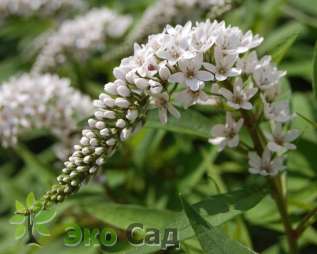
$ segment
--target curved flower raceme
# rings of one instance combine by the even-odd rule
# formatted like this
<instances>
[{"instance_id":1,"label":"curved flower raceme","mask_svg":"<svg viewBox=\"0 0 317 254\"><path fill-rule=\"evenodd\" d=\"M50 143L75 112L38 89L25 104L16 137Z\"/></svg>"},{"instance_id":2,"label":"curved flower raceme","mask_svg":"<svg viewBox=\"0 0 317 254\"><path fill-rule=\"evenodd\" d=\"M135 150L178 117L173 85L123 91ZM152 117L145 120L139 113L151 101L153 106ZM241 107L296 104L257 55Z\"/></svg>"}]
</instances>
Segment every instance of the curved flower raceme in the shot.
<instances>
[{"instance_id":1,"label":"curved flower raceme","mask_svg":"<svg viewBox=\"0 0 317 254\"><path fill-rule=\"evenodd\" d=\"M283 159L280 147L285 146L288 150L295 147L288 144L296 138L296 133L274 130L268 141L260 132L261 130L257 123L266 120L279 123L279 128L286 128L285 123L291 119L287 103L278 102L278 88L279 80L285 73L277 70L269 57L265 57L259 60L253 49L261 44L262 38L249 32L244 33L237 27L225 26L224 22L212 22L208 20L192 26L190 22L183 26L179 25L175 27L167 26L162 33L149 36L148 42L143 45L134 44L134 55L122 60L120 66L115 68L113 72L116 80L105 85L104 91L95 102L96 111L93 118L88 120L88 126L82 132L82 137L79 144L74 146L74 152L65 163L65 167L62 174L57 178L58 184L54 186L44 196L45 207L51 202L60 202L69 195L77 191L84 182L94 175L121 142L125 140L143 124L145 115L150 107L158 108L161 121L165 123L170 115L181 117L175 105L180 105L186 108L193 104L222 104L227 112L226 123L217 125L213 128L210 142L220 146L220 151L226 147L234 148L241 145L239 133L242 128L247 128L254 143L254 147L250 150L250 172L265 175L275 175L283 169ZM271 145L278 142L279 146ZM274 89L274 93L269 92Z\"/></svg>"},{"instance_id":2,"label":"curved flower raceme","mask_svg":"<svg viewBox=\"0 0 317 254\"><path fill-rule=\"evenodd\" d=\"M87 57L87 54L93 50L104 47L105 40L109 37L112 38L117 38L122 36L130 25L132 21L132 17L119 15L112 11L106 8L102 8L100 9L93 9L86 14L77 18L63 22L57 31L48 36L47 35L46 43L40 52L33 67L33 72L42 72L54 67L64 62L68 55L77 60L81 60Z\"/></svg>"},{"instance_id":3,"label":"curved flower raceme","mask_svg":"<svg viewBox=\"0 0 317 254\"><path fill-rule=\"evenodd\" d=\"M64 143L68 143L72 136L73 132L77 130L77 124L79 120L87 117L93 113L93 108L92 101L87 97L78 92L71 87L68 79L62 79L55 75L35 75L23 74L22 76L11 79L0 86L0 141L3 147L13 146L17 143L20 135L33 128L47 128Z\"/></svg>"},{"instance_id":4,"label":"curved flower raceme","mask_svg":"<svg viewBox=\"0 0 317 254\"><path fill-rule=\"evenodd\" d=\"M79 0L0 0L0 16L1 18L9 16L21 16L26 17L34 15L39 15L43 16L52 14L62 9L67 9L71 8L76 9L82 9L85 5L83 1Z\"/></svg>"}]
</instances>

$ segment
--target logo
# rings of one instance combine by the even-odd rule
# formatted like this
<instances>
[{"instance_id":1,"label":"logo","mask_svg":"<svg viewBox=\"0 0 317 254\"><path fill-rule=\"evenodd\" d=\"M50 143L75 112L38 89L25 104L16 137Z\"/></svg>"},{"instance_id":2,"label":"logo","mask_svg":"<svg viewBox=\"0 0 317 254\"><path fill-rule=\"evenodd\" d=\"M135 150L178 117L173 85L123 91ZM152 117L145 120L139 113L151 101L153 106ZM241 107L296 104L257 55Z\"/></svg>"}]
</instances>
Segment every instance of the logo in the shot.
<instances>
[{"instance_id":1,"label":"logo","mask_svg":"<svg viewBox=\"0 0 317 254\"><path fill-rule=\"evenodd\" d=\"M10 220L10 224L16 225L15 236L16 240L19 240L23 238L27 235L28 237L27 244L39 244L36 239L36 236L50 236L48 228L46 224L50 223L56 215L55 211L49 210L43 210L40 201L37 201L33 193L31 193L26 197L25 205L18 201L16 201L16 211ZM157 229L152 227L148 228L141 223L134 223L129 225L125 231L126 235L124 239L126 239L130 245L137 247L138 246L160 246L161 249L166 249L172 246L179 249L180 247L178 232L176 228ZM118 235L115 229L109 227L99 228L92 228L82 227L76 224L65 225L65 230L64 247L76 247L82 244L86 247L102 246L107 247L111 247L118 243L119 239Z\"/></svg>"},{"instance_id":2,"label":"logo","mask_svg":"<svg viewBox=\"0 0 317 254\"><path fill-rule=\"evenodd\" d=\"M136 247L141 246L160 246L161 250L166 250L167 248L172 246L179 250L180 247L179 236L176 228L157 229L155 228L147 228L141 223L134 223L129 225L126 231L126 238L129 244ZM64 239L64 245L67 247L76 247L82 244L83 246L87 247L100 246L109 247L113 246L118 243L119 239L117 233L114 229L109 227L99 228L83 228L76 224L70 224L65 229L66 233L66 237Z\"/></svg>"},{"instance_id":3,"label":"logo","mask_svg":"<svg viewBox=\"0 0 317 254\"><path fill-rule=\"evenodd\" d=\"M28 235L27 243L33 243L37 244L36 238L33 236L36 234L43 236L50 236L49 230L46 225L53 220L56 214L55 211L44 210L38 209L33 209L40 206L40 202L36 200L34 193L29 193L25 201L25 205L18 201L16 201L16 211L14 215L10 219L10 224L16 225L15 235L15 239L19 240L23 238ZM35 213L31 211L39 211Z\"/></svg>"}]
</instances>

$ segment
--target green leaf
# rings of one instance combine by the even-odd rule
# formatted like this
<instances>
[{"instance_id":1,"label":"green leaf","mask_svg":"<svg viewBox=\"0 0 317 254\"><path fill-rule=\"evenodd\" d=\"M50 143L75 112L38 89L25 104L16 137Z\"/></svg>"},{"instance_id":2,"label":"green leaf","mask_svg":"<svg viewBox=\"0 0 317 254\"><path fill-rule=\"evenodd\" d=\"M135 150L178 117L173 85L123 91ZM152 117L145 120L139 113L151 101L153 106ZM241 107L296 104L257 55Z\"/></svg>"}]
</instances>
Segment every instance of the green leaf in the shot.
<instances>
[{"instance_id":1,"label":"green leaf","mask_svg":"<svg viewBox=\"0 0 317 254\"><path fill-rule=\"evenodd\" d=\"M210 132L214 122L196 111L191 110L181 111L181 118L179 119L172 117L169 118L167 124L161 124L159 120L157 109L150 112L147 120L145 126L146 127L150 128L163 129L174 132L179 133L186 134L206 138L210 137Z\"/></svg>"},{"instance_id":2,"label":"green leaf","mask_svg":"<svg viewBox=\"0 0 317 254\"><path fill-rule=\"evenodd\" d=\"M36 200L35 196L33 192L31 192L27 195L26 202L27 208L30 208L34 205Z\"/></svg>"},{"instance_id":3,"label":"green leaf","mask_svg":"<svg viewBox=\"0 0 317 254\"><path fill-rule=\"evenodd\" d=\"M12 216L9 221L10 224L23 224L25 221L26 217L23 215L17 214L13 216Z\"/></svg>"},{"instance_id":4,"label":"green leaf","mask_svg":"<svg viewBox=\"0 0 317 254\"><path fill-rule=\"evenodd\" d=\"M312 126L312 127L317 128L317 123L316 123L312 120L302 114L298 112L296 112L296 114Z\"/></svg>"},{"instance_id":5,"label":"green leaf","mask_svg":"<svg viewBox=\"0 0 317 254\"><path fill-rule=\"evenodd\" d=\"M26 226L24 225L18 225L16 228L15 232L15 236L16 240L18 240L24 237L26 233Z\"/></svg>"},{"instance_id":6,"label":"green leaf","mask_svg":"<svg viewBox=\"0 0 317 254\"><path fill-rule=\"evenodd\" d=\"M316 100L317 98L317 42L316 42L314 51L313 60L313 87L315 98Z\"/></svg>"},{"instance_id":7,"label":"green leaf","mask_svg":"<svg viewBox=\"0 0 317 254\"><path fill-rule=\"evenodd\" d=\"M35 220L36 224L44 224L48 223L53 220L56 215L56 212L53 210L41 210L37 215L36 213Z\"/></svg>"},{"instance_id":8,"label":"green leaf","mask_svg":"<svg viewBox=\"0 0 317 254\"><path fill-rule=\"evenodd\" d=\"M133 223L142 223L146 229L150 227L159 229L161 234L163 234L166 228L175 228L179 234L179 240L182 241L193 237L194 233L187 219L186 215L182 212L175 212L148 208L132 205L108 204L104 202L97 202L90 199L87 203L81 204L82 208L87 212L104 222L121 229L126 230L129 225ZM258 187L250 187L225 194L214 195L194 205L194 206L207 221L213 226L217 226L252 208L258 204L267 193L267 189L263 189ZM141 246L143 247L132 248L126 252L130 254L135 253L139 254L144 253L152 253L160 249L160 246Z\"/></svg>"},{"instance_id":9,"label":"green leaf","mask_svg":"<svg viewBox=\"0 0 317 254\"><path fill-rule=\"evenodd\" d=\"M267 54L268 52L272 52L278 45L280 45L293 35L296 34L300 34L304 32L306 27L296 22L290 22L285 25L281 26L273 31L264 41L262 45L260 46L259 51L260 55Z\"/></svg>"},{"instance_id":10,"label":"green leaf","mask_svg":"<svg viewBox=\"0 0 317 254\"><path fill-rule=\"evenodd\" d=\"M46 225L40 224L35 224L35 231L41 235L44 236L50 236L50 234L49 230Z\"/></svg>"},{"instance_id":11,"label":"green leaf","mask_svg":"<svg viewBox=\"0 0 317 254\"><path fill-rule=\"evenodd\" d=\"M178 191L184 194L191 191L199 182L202 177L206 172L208 169L209 165L213 163L216 158L218 154L217 148L213 146L207 151L202 151L203 159L198 167L194 170L187 176L183 179L181 179L178 183ZM205 155L208 154L208 156Z\"/></svg>"},{"instance_id":12,"label":"green leaf","mask_svg":"<svg viewBox=\"0 0 317 254\"><path fill-rule=\"evenodd\" d=\"M199 215L199 214L194 208L189 205L185 199L181 198L183 207L187 217L188 218L197 238L199 241L204 253L209 254L233 254L231 253L248 254L255 253L236 241L232 240L219 230L214 227L207 221Z\"/></svg>"},{"instance_id":13,"label":"green leaf","mask_svg":"<svg viewBox=\"0 0 317 254\"><path fill-rule=\"evenodd\" d=\"M42 162L41 160L41 156L35 156L32 152L28 150L28 148L20 144L19 145L15 147L15 150L19 156L23 159L30 172L32 172L34 176L38 178L39 181L46 185L50 183L52 179L53 175L51 168L47 164Z\"/></svg>"},{"instance_id":14,"label":"green leaf","mask_svg":"<svg viewBox=\"0 0 317 254\"><path fill-rule=\"evenodd\" d=\"M313 16L309 15L301 10L300 10L297 8L290 5L287 5L283 10L285 14L297 20L301 23L304 24L317 28L317 21L316 16ZM298 2L300 2L299 0Z\"/></svg>"},{"instance_id":15,"label":"green leaf","mask_svg":"<svg viewBox=\"0 0 317 254\"><path fill-rule=\"evenodd\" d=\"M298 33L291 36L276 49L272 54L272 58L275 63L278 64L283 60L287 53L290 48L291 48L295 41L298 36Z\"/></svg>"},{"instance_id":16,"label":"green leaf","mask_svg":"<svg viewBox=\"0 0 317 254\"><path fill-rule=\"evenodd\" d=\"M295 8L308 13L308 14L315 15L316 17L317 13L317 8L316 1L314 0L289 0L290 5L294 6Z\"/></svg>"},{"instance_id":17,"label":"green leaf","mask_svg":"<svg viewBox=\"0 0 317 254\"><path fill-rule=\"evenodd\" d=\"M20 201L16 200L16 206L15 204L16 208L16 212L23 213L27 210L26 209L25 207Z\"/></svg>"}]
</instances>

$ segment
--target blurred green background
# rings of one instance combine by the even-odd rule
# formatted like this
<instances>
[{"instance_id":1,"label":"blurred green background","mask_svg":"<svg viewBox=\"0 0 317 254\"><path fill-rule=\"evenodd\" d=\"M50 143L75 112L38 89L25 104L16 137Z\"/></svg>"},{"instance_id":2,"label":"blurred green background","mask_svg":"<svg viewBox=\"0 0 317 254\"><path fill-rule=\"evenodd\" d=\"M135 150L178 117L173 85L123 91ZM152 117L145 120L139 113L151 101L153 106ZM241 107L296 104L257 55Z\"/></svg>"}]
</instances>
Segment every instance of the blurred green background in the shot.
<instances>
[{"instance_id":1,"label":"blurred green background","mask_svg":"<svg viewBox=\"0 0 317 254\"><path fill-rule=\"evenodd\" d=\"M41 253L49 254L118 252L123 253L128 246L120 244L111 249L105 250L89 247L65 248L63 244L64 226L71 221L87 227L110 225L122 233L129 223L143 221L150 224L159 225L162 214L156 216L154 211L163 209L181 211L180 192L192 203L197 202L211 195L241 188L247 184L259 181L259 177L248 175L247 170L247 160L243 155L229 151L219 154L216 149L206 142L211 126L221 119L217 111L202 107L194 107L184 113L180 122L172 118L165 127L159 124L155 114L150 114L146 126L123 145L104 167L102 172L77 194L57 207L57 216L49 226L51 237L38 237L42 247L24 245L24 240L16 241L14 237L15 226L8 224L14 210L15 200L23 201L29 192L33 191L38 198L54 183L62 165L53 152L52 147L56 141L46 130L34 130L24 136L16 148L6 149L0 148L0 254ZM283 81L285 97L290 98L294 112L298 112L312 120L317 121L317 103L312 91L312 62L314 47L317 37L317 0L247 0L235 2L233 9L222 17L229 24L238 26L245 31L249 29L264 36L265 40L259 50L259 54L282 54L283 58L279 67L289 73ZM295 224L305 213L317 205L317 131L307 122L298 116L293 125L304 132L297 143L298 150L291 152L288 161L288 183L291 218ZM38 51L34 49L34 38L59 25L59 20L54 17L39 17L35 16L26 18L16 17L8 17L0 23L0 83L15 75L29 71ZM264 254L285 253L285 241L282 235L282 226L272 198L266 197L256 207L222 225L223 230L231 237ZM102 55L110 51L116 50L118 43L125 43L124 39L119 42L107 42L105 52L93 55L78 70L70 62L55 72L61 76L71 78L73 86L95 99L102 90L105 82L112 80L112 68L120 63L120 59L105 61ZM105 0L86 1L90 7L105 6L134 16L135 26L144 12L155 1L147 0ZM300 242L302 254L317 254L317 225L315 224L306 231ZM181 251L172 249L159 253L203 253L195 239L184 241ZM80 14L68 12L69 18Z\"/></svg>"}]
</instances>

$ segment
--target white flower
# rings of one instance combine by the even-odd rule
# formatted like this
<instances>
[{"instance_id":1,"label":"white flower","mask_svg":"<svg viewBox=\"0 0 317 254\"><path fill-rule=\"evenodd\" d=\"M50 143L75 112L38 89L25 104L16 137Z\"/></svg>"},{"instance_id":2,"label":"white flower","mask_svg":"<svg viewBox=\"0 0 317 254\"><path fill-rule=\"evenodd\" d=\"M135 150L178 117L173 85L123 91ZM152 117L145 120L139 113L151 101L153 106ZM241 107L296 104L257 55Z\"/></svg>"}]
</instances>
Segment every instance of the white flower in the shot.
<instances>
[{"instance_id":1,"label":"white flower","mask_svg":"<svg viewBox=\"0 0 317 254\"><path fill-rule=\"evenodd\" d=\"M158 63L151 50L143 45L141 46L135 42L134 47L134 55L130 57L122 59L122 65L126 66L132 70L136 70L140 76L145 77L151 77L155 75L158 71L160 67Z\"/></svg>"},{"instance_id":2,"label":"white flower","mask_svg":"<svg viewBox=\"0 0 317 254\"><path fill-rule=\"evenodd\" d=\"M272 120L276 122L284 123L290 121L292 117L290 113L289 104L289 102L285 100L286 101L281 101L270 103L267 102L263 95L261 95L261 98L264 105L264 112L267 119Z\"/></svg>"},{"instance_id":3,"label":"white flower","mask_svg":"<svg viewBox=\"0 0 317 254\"><path fill-rule=\"evenodd\" d=\"M74 59L79 61L85 59L90 52L104 47L104 42L107 37L116 38L122 36L132 22L131 16L121 16L106 8L102 8L100 9L93 9L84 15L82 15L72 20L67 20L63 22L59 28L48 37L45 45L42 49L33 67L33 72L43 72L50 68L56 67L59 64L64 63L67 57L64 52L66 52L74 57Z\"/></svg>"},{"instance_id":4,"label":"white flower","mask_svg":"<svg viewBox=\"0 0 317 254\"><path fill-rule=\"evenodd\" d=\"M168 117L168 112L176 118L180 118L181 115L180 114L178 111L169 100L169 96L165 91L165 93L153 95L153 102L155 106L159 109L159 118L162 124L163 124L167 123Z\"/></svg>"},{"instance_id":5,"label":"white flower","mask_svg":"<svg viewBox=\"0 0 317 254\"><path fill-rule=\"evenodd\" d=\"M192 34L191 42L193 50L197 51L198 52L205 52L213 46L216 40L217 36L221 29L222 28L216 20L212 24L208 19L207 22L204 22L198 23Z\"/></svg>"},{"instance_id":6,"label":"white flower","mask_svg":"<svg viewBox=\"0 0 317 254\"><path fill-rule=\"evenodd\" d=\"M234 55L244 53L251 49L256 47L261 44L261 43L263 39L257 35L253 37L253 35L250 31L245 34L243 34L241 30L239 28L235 27L227 27L224 32L220 33L219 36L216 41L216 45L222 49L225 53Z\"/></svg>"},{"instance_id":7,"label":"white flower","mask_svg":"<svg viewBox=\"0 0 317 254\"><path fill-rule=\"evenodd\" d=\"M3 146L13 146L18 142L18 138L27 131L34 128L47 128L65 144L71 143L72 137L72 133L77 129L77 122L93 113L93 104L90 99L72 88L68 79L62 79L55 75L35 75L23 74L22 76L12 78L7 82L3 83L0 87L0 139Z\"/></svg>"},{"instance_id":8,"label":"white flower","mask_svg":"<svg viewBox=\"0 0 317 254\"><path fill-rule=\"evenodd\" d=\"M188 87L194 91L198 91L204 81L208 81L213 80L213 75L209 72L201 70L200 70L203 63L203 57L200 53L197 56L191 59L184 59L179 61L179 68L181 72L177 72L171 75L168 80L171 82L174 82L184 84Z\"/></svg>"},{"instance_id":9,"label":"white flower","mask_svg":"<svg viewBox=\"0 0 317 254\"><path fill-rule=\"evenodd\" d=\"M268 176L269 175L273 176L277 174L285 168L284 164L283 166L284 160L284 158L278 156L273 159L272 158L272 154L270 150L266 148L263 153L261 158L256 152L249 152L249 172L253 174L259 174L264 176Z\"/></svg>"},{"instance_id":10,"label":"white flower","mask_svg":"<svg viewBox=\"0 0 317 254\"><path fill-rule=\"evenodd\" d=\"M167 60L170 65L175 65L179 60L192 58L196 55L189 50L190 43L190 39L188 35L191 34L191 30L192 26L191 22L187 22L184 27L179 25L174 28L168 25L165 27L166 33L163 40L164 46L158 50L157 49L156 55L160 58Z\"/></svg>"},{"instance_id":11,"label":"white flower","mask_svg":"<svg viewBox=\"0 0 317 254\"><path fill-rule=\"evenodd\" d=\"M233 86L233 92L225 88L220 88L219 93L220 94L224 96L227 100L227 104L231 107L235 109L240 109L251 110L253 107L249 100L256 94L258 89L256 88L243 87L243 84L242 79L238 78L235 82Z\"/></svg>"},{"instance_id":12,"label":"white flower","mask_svg":"<svg viewBox=\"0 0 317 254\"><path fill-rule=\"evenodd\" d=\"M255 69L253 75L254 80L257 86L262 90L270 89L272 86L276 85L279 81L279 80L287 73L283 71L279 71L273 64L269 63L270 58L265 58L260 61L262 61L262 65L258 68ZM267 63L268 64L263 64L263 63Z\"/></svg>"},{"instance_id":13,"label":"white flower","mask_svg":"<svg viewBox=\"0 0 317 254\"><path fill-rule=\"evenodd\" d=\"M254 51L250 52L252 53L246 54L243 58L239 58L236 65L237 67L238 68L242 70L242 73L249 74L247 75L253 74L259 69L264 68L264 66L270 65L271 60L271 56L265 56L260 60L259 60L256 52Z\"/></svg>"},{"instance_id":14,"label":"white flower","mask_svg":"<svg viewBox=\"0 0 317 254\"><path fill-rule=\"evenodd\" d=\"M211 144L218 145L220 151L224 149L227 146L231 148L236 147L239 145L239 133L241 128L243 124L243 119L240 119L240 120L236 122L233 118L231 114L232 113L227 113L226 116L226 123L225 125L221 124L215 125L212 129L212 137L214 138L210 138L209 141Z\"/></svg>"},{"instance_id":15,"label":"white flower","mask_svg":"<svg viewBox=\"0 0 317 254\"><path fill-rule=\"evenodd\" d=\"M291 142L295 140L300 134L300 132L299 131L295 129L287 131L287 132L283 131L282 126L280 123L275 123L274 127L272 127L272 133L266 134L268 141L268 149L273 152L276 152L283 153L289 150L293 150L296 149L296 145L292 144Z\"/></svg>"},{"instance_id":16,"label":"white flower","mask_svg":"<svg viewBox=\"0 0 317 254\"><path fill-rule=\"evenodd\" d=\"M18 16L28 17L33 15L40 16L45 16L54 14L61 10L65 10L69 11L72 9L79 10L85 8L86 4L81 0L35 0L37 1L31 0L0 0L0 11L1 15L0 19L4 17L13 15Z\"/></svg>"},{"instance_id":17,"label":"white flower","mask_svg":"<svg viewBox=\"0 0 317 254\"><path fill-rule=\"evenodd\" d=\"M216 104L216 102L215 98L212 97L207 95L203 90L203 84L198 91L193 91L192 89L188 88L180 92L175 93L175 101L183 105L185 109L192 105L197 104L212 105Z\"/></svg>"},{"instance_id":18,"label":"white flower","mask_svg":"<svg viewBox=\"0 0 317 254\"><path fill-rule=\"evenodd\" d=\"M242 71L238 69L233 67L237 59L237 55L225 55L223 51L218 47L216 47L214 51L214 53L216 65L209 63L204 63L203 65L208 71L212 72L215 76L216 80L220 81L224 81L225 80L229 77L239 76L241 72Z\"/></svg>"},{"instance_id":19,"label":"white flower","mask_svg":"<svg viewBox=\"0 0 317 254\"><path fill-rule=\"evenodd\" d=\"M271 103L272 102L276 100L276 99L280 94L280 87L278 83L272 86L268 89L263 90L262 93L262 94L266 100L266 101Z\"/></svg>"}]
</instances>

